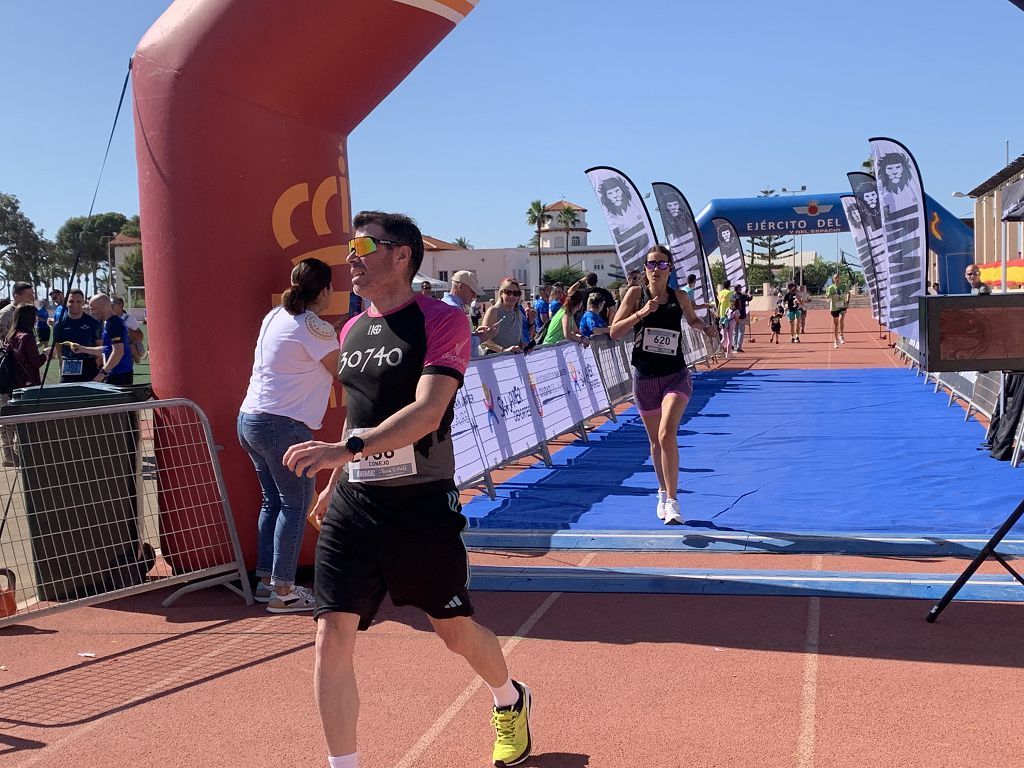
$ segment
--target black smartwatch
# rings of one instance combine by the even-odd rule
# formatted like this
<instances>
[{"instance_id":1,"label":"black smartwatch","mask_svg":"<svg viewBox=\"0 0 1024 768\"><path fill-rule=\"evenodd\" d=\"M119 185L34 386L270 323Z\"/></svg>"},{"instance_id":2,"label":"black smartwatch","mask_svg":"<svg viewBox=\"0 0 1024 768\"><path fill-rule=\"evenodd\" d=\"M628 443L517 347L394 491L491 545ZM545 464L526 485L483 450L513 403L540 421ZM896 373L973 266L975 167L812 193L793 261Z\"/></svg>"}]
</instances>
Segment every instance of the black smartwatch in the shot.
<instances>
[{"instance_id":1,"label":"black smartwatch","mask_svg":"<svg viewBox=\"0 0 1024 768\"><path fill-rule=\"evenodd\" d=\"M363 458L363 451L365 444L363 440L360 437L353 435L345 442L345 448L353 455L352 460L359 463Z\"/></svg>"}]
</instances>

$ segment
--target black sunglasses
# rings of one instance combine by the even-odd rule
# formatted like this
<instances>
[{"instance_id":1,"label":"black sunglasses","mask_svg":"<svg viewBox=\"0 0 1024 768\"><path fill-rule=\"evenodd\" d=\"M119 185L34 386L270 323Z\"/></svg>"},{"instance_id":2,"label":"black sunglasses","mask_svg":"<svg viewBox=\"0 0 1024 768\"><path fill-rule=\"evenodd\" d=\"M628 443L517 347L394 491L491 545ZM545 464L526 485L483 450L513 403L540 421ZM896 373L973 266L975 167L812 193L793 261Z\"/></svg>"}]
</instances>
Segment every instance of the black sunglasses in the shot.
<instances>
[{"instance_id":1,"label":"black sunglasses","mask_svg":"<svg viewBox=\"0 0 1024 768\"><path fill-rule=\"evenodd\" d=\"M647 270L652 271L656 269L664 271L670 267L670 262L666 260L660 260L656 261L646 261L645 266Z\"/></svg>"},{"instance_id":2,"label":"black sunglasses","mask_svg":"<svg viewBox=\"0 0 1024 768\"><path fill-rule=\"evenodd\" d=\"M522 295L520 290L516 290L502 289L502 293L516 297L520 297Z\"/></svg>"}]
</instances>

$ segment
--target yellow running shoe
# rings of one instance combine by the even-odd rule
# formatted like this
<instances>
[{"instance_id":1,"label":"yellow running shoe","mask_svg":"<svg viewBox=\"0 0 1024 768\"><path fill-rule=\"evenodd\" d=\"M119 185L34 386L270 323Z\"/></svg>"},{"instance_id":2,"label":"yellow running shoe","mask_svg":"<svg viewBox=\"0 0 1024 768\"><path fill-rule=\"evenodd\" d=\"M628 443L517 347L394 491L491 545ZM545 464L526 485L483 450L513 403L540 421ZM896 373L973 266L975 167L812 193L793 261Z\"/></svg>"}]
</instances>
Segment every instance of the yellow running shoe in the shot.
<instances>
[{"instance_id":1,"label":"yellow running shoe","mask_svg":"<svg viewBox=\"0 0 1024 768\"><path fill-rule=\"evenodd\" d=\"M524 684L513 680L513 684L520 694L519 701L513 706L493 709L492 722L496 731L496 740L493 750L492 756L494 768L508 768L519 764L528 758L531 752L532 744L529 721L532 701L530 688Z\"/></svg>"}]
</instances>

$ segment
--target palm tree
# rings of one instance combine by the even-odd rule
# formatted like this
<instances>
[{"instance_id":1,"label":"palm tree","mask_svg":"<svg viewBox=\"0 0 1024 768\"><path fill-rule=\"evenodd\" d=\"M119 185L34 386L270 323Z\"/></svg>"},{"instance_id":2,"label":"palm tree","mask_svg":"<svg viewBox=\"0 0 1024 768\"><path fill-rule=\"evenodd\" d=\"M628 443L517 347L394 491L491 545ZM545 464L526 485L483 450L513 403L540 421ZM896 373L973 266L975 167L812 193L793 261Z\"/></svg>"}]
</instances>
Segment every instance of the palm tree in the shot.
<instances>
[{"instance_id":1,"label":"palm tree","mask_svg":"<svg viewBox=\"0 0 1024 768\"><path fill-rule=\"evenodd\" d=\"M468 250L474 248L465 237L459 237L455 239L454 244L461 249Z\"/></svg>"},{"instance_id":2,"label":"palm tree","mask_svg":"<svg viewBox=\"0 0 1024 768\"><path fill-rule=\"evenodd\" d=\"M563 203L563 207L559 212L557 218L558 223L564 227L566 234L566 267L570 266L569 246L570 228L576 224L576 211Z\"/></svg>"},{"instance_id":3,"label":"palm tree","mask_svg":"<svg viewBox=\"0 0 1024 768\"><path fill-rule=\"evenodd\" d=\"M538 262L538 279L542 280L543 271L542 269L541 242L541 231L544 225L552 219L551 215L547 213L541 200L538 199L531 202L530 206L526 213L526 220L529 225L536 227L536 239Z\"/></svg>"}]
</instances>

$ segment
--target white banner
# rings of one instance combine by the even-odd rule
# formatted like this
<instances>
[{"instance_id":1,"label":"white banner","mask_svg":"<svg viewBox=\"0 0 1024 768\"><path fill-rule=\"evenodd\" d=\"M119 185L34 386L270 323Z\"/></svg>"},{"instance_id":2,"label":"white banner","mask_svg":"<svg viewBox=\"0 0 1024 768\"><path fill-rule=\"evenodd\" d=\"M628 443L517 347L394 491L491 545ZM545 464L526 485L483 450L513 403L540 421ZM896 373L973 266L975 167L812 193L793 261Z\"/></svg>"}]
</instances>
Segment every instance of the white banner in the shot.
<instances>
[{"instance_id":1,"label":"white banner","mask_svg":"<svg viewBox=\"0 0 1024 768\"><path fill-rule=\"evenodd\" d=\"M696 276L694 294L695 302L715 307L715 300L700 234L691 209L683 194L673 185L662 182L655 182L652 186L664 229L667 243L672 256L677 283L680 288L687 285L687 278L691 273Z\"/></svg>"},{"instance_id":2,"label":"white banner","mask_svg":"<svg viewBox=\"0 0 1024 768\"><path fill-rule=\"evenodd\" d=\"M916 162L907 148L892 139L878 137L870 139L873 166L877 182L889 269L888 301L888 326L902 335L915 340L919 338L918 319L918 297L924 295L927 264L927 232L923 186Z\"/></svg>"},{"instance_id":3,"label":"white banner","mask_svg":"<svg viewBox=\"0 0 1024 768\"><path fill-rule=\"evenodd\" d=\"M726 277L730 282L733 289L741 285L748 289L746 282L746 269L745 258L739 236L731 222L721 218L713 218L712 223L715 228L718 241L719 251L723 261Z\"/></svg>"},{"instance_id":4,"label":"white banner","mask_svg":"<svg viewBox=\"0 0 1024 768\"><path fill-rule=\"evenodd\" d=\"M632 393L632 370L629 360L624 353L623 343L612 341L608 335L592 336L590 350L594 355L603 377L608 396L612 402L619 402Z\"/></svg>"},{"instance_id":5,"label":"white banner","mask_svg":"<svg viewBox=\"0 0 1024 768\"><path fill-rule=\"evenodd\" d=\"M839 197L843 206L867 285L871 302L872 317L879 320L879 303L878 286L873 256L856 199L851 195L843 195Z\"/></svg>"},{"instance_id":6,"label":"white banner","mask_svg":"<svg viewBox=\"0 0 1024 768\"><path fill-rule=\"evenodd\" d=\"M882 323L887 323L887 308L889 300L888 290L889 282L889 265L885 243L884 230L881 218L880 200L875 179L872 175L861 172L852 172L847 174L856 202L874 264L880 304L879 309L879 318Z\"/></svg>"},{"instance_id":7,"label":"white banner","mask_svg":"<svg viewBox=\"0 0 1024 768\"><path fill-rule=\"evenodd\" d=\"M451 430L456 462L455 483L460 486L505 463L517 456L532 452L545 442L569 431L582 422L609 409L609 401L600 377L594 352L573 342L565 342L558 345L539 348L527 355L499 355L472 361L456 398ZM622 355L622 346L617 344L617 354Z\"/></svg>"},{"instance_id":8,"label":"white banner","mask_svg":"<svg viewBox=\"0 0 1024 768\"><path fill-rule=\"evenodd\" d=\"M610 167L594 167L585 171L597 195L624 272L628 274L630 269L643 267L642 261L648 249L657 243L652 221L641 196L635 185L622 172Z\"/></svg>"}]
</instances>

